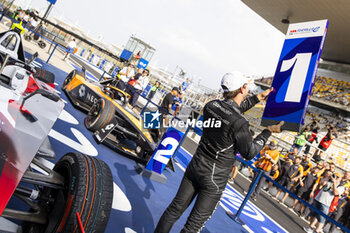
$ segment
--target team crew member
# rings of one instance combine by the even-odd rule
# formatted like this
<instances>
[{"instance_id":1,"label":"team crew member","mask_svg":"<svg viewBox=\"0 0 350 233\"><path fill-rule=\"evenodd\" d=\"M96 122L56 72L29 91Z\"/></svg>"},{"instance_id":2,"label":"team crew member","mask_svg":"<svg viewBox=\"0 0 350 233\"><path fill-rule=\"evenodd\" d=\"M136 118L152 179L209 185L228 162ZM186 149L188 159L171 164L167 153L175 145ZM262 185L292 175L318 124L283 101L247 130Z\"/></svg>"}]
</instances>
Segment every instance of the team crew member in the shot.
<instances>
[{"instance_id":1,"label":"team crew member","mask_svg":"<svg viewBox=\"0 0 350 233\"><path fill-rule=\"evenodd\" d=\"M257 95L253 96L247 98L249 91L248 79L238 72L225 74L222 80L221 84L224 91L224 100L215 100L211 101L204 106L203 113L203 120L213 119L222 121L220 128L204 128L203 133L196 152L187 168L177 194L160 219L154 232L169 232L173 225L195 198L197 196L196 201L184 227L181 232L198 232L203 228L205 223L211 216L217 207L228 180L236 152L239 152L244 158L249 160L253 158L261 151L272 132L280 132L283 122L277 125L270 126L262 131L254 140L249 129L249 123L241 114L251 108L261 100L266 98L273 89L269 89Z\"/></svg>"},{"instance_id":2,"label":"team crew member","mask_svg":"<svg viewBox=\"0 0 350 233\"><path fill-rule=\"evenodd\" d=\"M267 148L266 146L261 153L260 152L261 156L254 164L258 169L263 171L266 176L269 176L271 169L274 164L277 164L279 157L279 152L277 149L277 142L274 140L272 140ZM255 200L259 194L262 187L266 179L265 176L261 176L261 177L256 186L252 194L252 199ZM248 190L249 190L253 187L251 186L255 183L253 181L257 178L259 173L255 171L253 180L250 185Z\"/></svg>"},{"instance_id":3,"label":"team crew member","mask_svg":"<svg viewBox=\"0 0 350 233\"><path fill-rule=\"evenodd\" d=\"M300 198L306 201L309 201L311 190L315 183L318 178L318 174L320 169L317 167L315 167L311 170L313 171L308 172L306 176L305 175L301 181L300 181L298 190L296 195ZM304 209L305 208L303 204L301 204L300 210L300 214L302 217ZM295 209L298 203L298 201L296 198L294 201L293 207L294 211L296 211Z\"/></svg>"},{"instance_id":4,"label":"team crew member","mask_svg":"<svg viewBox=\"0 0 350 233\"><path fill-rule=\"evenodd\" d=\"M285 187L288 190L290 190L295 183L296 183L302 178L303 174L303 167L300 165L301 161L301 157L299 156L297 156L293 165L291 165L284 175L281 180L281 185ZM282 197L281 203L284 203L285 199L290 195L287 193L286 192L283 198ZM278 201L278 198L282 190L280 189L279 189L275 197Z\"/></svg>"},{"instance_id":5,"label":"team crew member","mask_svg":"<svg viewBox=\"0 0 350 233\"><path fill-rule=\"evenodd\" d=\"M303 158L301 164L303 167L303 176L306 176L311 170L311 169L313 166L310 160L311 156L308 154L306 154Z\"/></svg>"},{"instance_id":6,"label":"team crew member","mask_svg":"<svg viewBox=\"0 0 350 233\"><path fill-rule=\"evenodd\" d=\"M288 152L285 156L283 160L280 160L280 174L278 178L277 177L277 182L281 184L282 183L282 179L286 173L287 171L293 163L294 162L298 152L297 148L294 148L292 152Z\"/></svg>"},{"instance_id":7,"label":"team crew member","mask_svg":"<svg viewBox=\"0 0 350 233\"><path fill-rule=\"evenodd\" d=\"M276 164L274 164L270 172L269 177L273 180L275 181L279 176L280 174L279 170L279 166L277 162ZM270 181L268 184L268 185L264 190L268 192L273 185L274 184Z\"/></svg>"},{"instance_id":8,"label":"team crew member","mask_svg":"<svg viewBox=\"0 0 350 233\"><path fill-rule=\"evenodd\" d=\"M163 124L161 130L160 129L161 135L165 133L167 129L164 124L169 124L170 119L171 118L167 115L170 114L171 108L174 102L174 97L178 95L179 91L180 90L176 87L174 87L171 92L166 94L162 101L162 102L160 106L160 110L163 114Z\"/></svg>"}]
</instances>

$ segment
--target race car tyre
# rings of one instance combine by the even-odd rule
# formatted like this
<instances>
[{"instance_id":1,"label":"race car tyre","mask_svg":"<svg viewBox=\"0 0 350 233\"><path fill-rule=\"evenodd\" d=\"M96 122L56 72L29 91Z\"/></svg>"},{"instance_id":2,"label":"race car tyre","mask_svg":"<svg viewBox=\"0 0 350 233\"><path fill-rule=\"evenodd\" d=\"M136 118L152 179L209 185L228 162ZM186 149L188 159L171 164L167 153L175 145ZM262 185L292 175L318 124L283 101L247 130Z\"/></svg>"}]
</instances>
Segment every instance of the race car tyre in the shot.
<instances>
[{"instance_id":1,"label":"race car tyre","mask_svg":"<svg viewBox=\"0 0 350 233\"><path fill-rule=\"evenodd\" d=\"M115 116L115 106L109 101L104 100L106 99L101 98L95 103L93 105L90 109L87 116L85 120L85 125L87 129L94 132L106 126Z\"/></svg>"},{"instance_id":2,"label":"race car tyre","mask_svg":"<svg viewBox=\"0 0 350 233\"><path fill-rule=\"evenodd\" d=\"M42 41L40 41L39 40L38 45L41 49L44 49L46 47L46 43Z\"/></svg>"},{"instance_id":3,"label":"race car tyre","mask_svg":"<svg viewBox=\"0 0 350 233\"><path fill-rule=\"evenodd\" d=\"M32 40L32 37L29 35L25 35L24 38L25 40L30 41Z\"/></svg>"},{"instance_id":4,"label":"race car tyre","mask_svg":"<svg viewBox=\"0 0 350 233\"><path fill-rule=\"evenodd\" d=\"M36 78L46 83L54 84L55 80L55 75L53 73L41 68L36 68L36 72L32 75Z\"/></svg>"},{"instance_id":5,"label":"race car tyre","mask_svg":"<svg viewBox=\"0 0 350 233\"><path fill-rule=\"evenodd\" d=\"M54 202L50 207L48 213L49 223L45 225L27 223L23 225L23 232L30 233L52 232L69 233L76 233L81 232L78 221L77 214L78 212L85 232L89 232L104 233L108 222L113 199L113 178L110 170L106 163L98 159L78 153L68 153L58 161L54 168L55 171L62 175L65 179L65 189L63 193L65 204L58 205ZM62 193L59 190L52 190L50 197L56 199Z\"/></svg>"},{"instance_id":6,"label":"race car tyre","mask_svg":"<svg viewBox=\"0 0 350 233\"><path fill-rule=\"evenodd\" d=\"M62 88L63 90L67 88L66 87L71 81L75 75L76 74L76 70L72 70L74 71L70 72L64 80L63 85L62 83Z\"/></svg>"},{"instance_id":7,"label":"race car tyre","mask_svg":"<svg viewBox=\"0 0 350 233\"><path fill-rule=\"evenodd\" d=\"M34 34L33 38L36 42L40 37L38 34Z\"/></svg>"}]
</instances>

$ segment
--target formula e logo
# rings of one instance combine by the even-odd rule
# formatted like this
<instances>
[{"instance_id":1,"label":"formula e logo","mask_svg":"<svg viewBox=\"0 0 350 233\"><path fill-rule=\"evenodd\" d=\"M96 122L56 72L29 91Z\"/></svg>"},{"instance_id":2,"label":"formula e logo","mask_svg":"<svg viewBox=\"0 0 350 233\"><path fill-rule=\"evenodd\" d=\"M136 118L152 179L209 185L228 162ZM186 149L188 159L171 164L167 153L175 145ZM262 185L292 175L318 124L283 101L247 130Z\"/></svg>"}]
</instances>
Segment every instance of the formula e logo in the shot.
<instances>
[{"instance_id":1,"label":"formula e logo","mask_svg":"<svg viewBox=\"0 0 350 233\"><path fill-rule=\"evenodd\" d=\"M84 97L86 92L86 90L85 86L81 85L78 92L79 92L79 96L81 97Z\"/></svg>"},{"instance_id":2,"label":"formula e logo","mask_svg":"<svg viewBox=\"0 0 350 233\"><path fill-rule=\"evenodd\" d=\"M158 110L155 112L144 112L143 119L144 123L143 127L146 129L159 129L161 125L161 114Z\"/></svg>"}]
</instances>

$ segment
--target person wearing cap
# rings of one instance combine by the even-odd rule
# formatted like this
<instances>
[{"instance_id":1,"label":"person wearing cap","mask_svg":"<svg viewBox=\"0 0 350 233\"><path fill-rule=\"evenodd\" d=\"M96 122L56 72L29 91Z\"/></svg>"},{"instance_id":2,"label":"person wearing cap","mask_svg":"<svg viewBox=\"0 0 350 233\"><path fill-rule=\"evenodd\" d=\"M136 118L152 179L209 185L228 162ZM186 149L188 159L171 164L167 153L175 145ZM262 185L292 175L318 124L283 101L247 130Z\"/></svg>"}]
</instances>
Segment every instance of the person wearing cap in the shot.
<instances>
[{"instance_id":1,"label":"person wearing cap","mask_svg":"<svg viewBox=\"0 0 350 233\"><path fill-rule=\"evenodd\" d=\"M159 109L160 111L163 115L163 124L160 130L160 137L166 132L167 128L165 124L168 124L170 120L169 114L170 114L172 106L174 103L174 98L178 95L179 91L180 90L176 87L174 87L169 94L168 92L163 99Z\"/></svg>"},{"instance_id":2,"label":"person wearing cap","mask_svg":"<svg viewBox=\"0 0 350 233\"><path fill-rule=\"evenodd\" d=\"M174 99L179 93L180 92L178 88L176 87L174 87L171 92L166 94L162 101L161 106L160 104L161 109L160 110L165 114L169 114L171 110L172 106L174 103Z\"/></svg>"},{"instance_id":3,"label":"person wearing cap","mask_svg":"<svg viewBox=\"0 0 350 233\"><path fill-rule=\"evenodd\" d=\"M272 166L278 163L280 153L277 149L277 142L276 140L272 140L267 147L266 147L260 152L261 156L254 164L255 165L257 169L261 170L267 177L268 175L269 177ZM257 197L260 193L260 191L266 179L265 176L261 176L260 179L255 187L251 197L255 202ZM248 190L249 190L253 187L251 186L255 183L253 181L257 178L259 173L254 171L254 175L253 180L250 185Z\"/></svg>"},{"instance_id":4,"label":"person wearing cap","mask_svg":"<svg viewBox=\"0 0 350 233\"><path fill-rule=\"evenodd\" d=\"M270 178L275 181L280 175L279 167L278 163L277 163L273 165L269 175ZM268 185L266 188L263 189L267 192L269 192L271 188L273 185L274 184L270 181L269 180Z\"/></svg>"},{"instance_id":5,"label":"person wearing cap","mask_svg":"<svg viewBox=\"0 0 350 233\"><path fill-rule=\"evenodd\" d=\"M301 164L303 167L304 172L303 173L303 177L306 176L313 166L310 160L311 159L311 155L309 154L305 154L305 155L302 160Z\"/></svg>"},{"instance_id":6,"label":"person wearing cap","mask_svg":"<svg viewBox=\"0 0 350 233\"><path fill-rule=\"evenodd\" d=\"M203 121L210 119L214 119L221 122L220 126L214 127L203 127L203 133L197 149L191 161L188 165L181 183L176 195L161 217L155 230L156 233L163 232L161 233L169 232L174 224L195 198L197 199L184 227L181 232L199 232L214 212L219 203L221 197L226 186L235 157L235 153L239 153L244 159L251 160L262 150L272 133L281 131L282 121L277 125L269 126L254 138L252 133L249 129L249 123L241 114L248 110L260 101L266 98L272 89L266 90L257 95L248 97L250 86L250 81L242 74L238 72L225 74L221 81L221 85L224 90L224 100L219 99L208 102L203 109Z\"/></svg>"},{"instance_id":7,"label":"person wearing cap","mask_svg":"<svg viewBox=\"0 0 350 233\"><path fill-rule=\"evenodd\" d=\"M318 210L326 215L328 215L331 205L333 201L334 197L338 197L341 196L345 189L346 182L338 172L335 172L334 175L329 176L325 179L322 179L319 184L321 190L317 194L314 199L313 206ZM326 218L316 212L312 212L310 215L312 216L309 227L304 227L305 232L321 232L325 223Z\"/></svg>"},{"instance_id":8,"label":"person wearing cap","mask_svg":"<svg viewBox=\"0 0 350 233\"><path fill-rule=\"evenodd\" d=\"M147 69L143 70L141 75L137 75L138 78L136 79L134 84L131 88L132 92L130 95L131 95L129 102L132 107L135 107L137 101L139 97L142 92L147 86L149 82L148 76L149 74L149 70ZM136 75L135 76L136 78Z\"/></svg>"},{"instance_id":9,"label":"person wearing cap","mask_svg":"<svg viewBox=\"0 0 350 233\"><path fill-rule=\"evenodd\" d=\"M135 75L134 65L130 63L122 69L119 73L119 80L117 86L117 88L123 91L126 89L127 84L131 78Z\"/></svg>"},{"instance_id":10,"label":"person wearing cap","mask_svg":"<svg viewBox=\"0 0 350 233\"><path fill-rule=\"evenodd\" d=\"M293 186L294 185L302 178L303 174L303 167L301 166L301 162L302 160L300 156L296 156L293 166L292 164L287 171L286 171L281 180L281 185L285 187L286 189L290 191ZM287 192L286 192L280 202L283 204L284 204L284 202L289 195ZM278 198L280 194L282 191L283 190L279 189L278 190L275 197L278 201Z\"/></svg>"},{"instance_id":11,"label":"person wearing cap","mask_svg":"<svg viewBox=\"0 0 350 233\"><path fill-rule=\"evenodd\" d=\"M306 175L300 180L298 188L296 194L297 196L307 202L310 200L310 194L315 183L318 178L318 175L320 168L316 166L317 167L313 167L312 170L308 171ZM303 216L303 214L305 207L301 202L300 204L300 211L299 209L300 216ZM299 202L298 203L298 199L295 199L292 207L296 212L296 207Z\"/></svg>"}]
</instances>

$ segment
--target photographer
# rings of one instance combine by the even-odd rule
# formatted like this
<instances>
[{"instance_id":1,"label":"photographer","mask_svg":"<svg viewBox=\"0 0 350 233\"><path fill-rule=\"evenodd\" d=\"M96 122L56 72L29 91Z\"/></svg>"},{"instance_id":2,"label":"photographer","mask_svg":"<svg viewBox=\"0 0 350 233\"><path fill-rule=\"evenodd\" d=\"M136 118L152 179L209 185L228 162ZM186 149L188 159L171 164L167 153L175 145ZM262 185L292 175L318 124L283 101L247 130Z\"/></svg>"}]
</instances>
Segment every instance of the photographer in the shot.
<instances>
[{"instance_id":1,"label":"photographer","mask_svg":"<svg viewBox=\"0 0 350 233\"><path fill-rule=\"evenodd\" d=\"M332 125L327 125L327 133L321 141L318 146L319 149L315 151L315 154L313 155L313 159L317 162L321 160L322 153L326 151L330 146L334 138L335 139L337 137L336 130Z\"/></svg>"},{"instance_id":2,"label":"photographer","mask_svg":"<svg viewBox=\"0 0 350 233\"><path fill-rule=\"evenodd\" d=\"M342 178L340 174L336 172L332 175L326 178L321 180L319 184L322 187L316 195L314 199L313 206L318 210L326 215L328 215L334 197L338 197L341 196L345 189L343 182L341 182ZM321 232L325 223L326 218L315 212L312 212L311 215L312 216L309 227L303 229L307 232L314 232L314 228L316 227L315 232Z\"/></svg>"}]
</instances>

